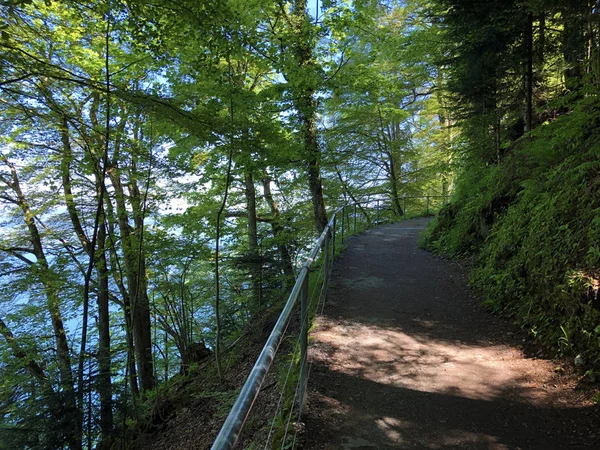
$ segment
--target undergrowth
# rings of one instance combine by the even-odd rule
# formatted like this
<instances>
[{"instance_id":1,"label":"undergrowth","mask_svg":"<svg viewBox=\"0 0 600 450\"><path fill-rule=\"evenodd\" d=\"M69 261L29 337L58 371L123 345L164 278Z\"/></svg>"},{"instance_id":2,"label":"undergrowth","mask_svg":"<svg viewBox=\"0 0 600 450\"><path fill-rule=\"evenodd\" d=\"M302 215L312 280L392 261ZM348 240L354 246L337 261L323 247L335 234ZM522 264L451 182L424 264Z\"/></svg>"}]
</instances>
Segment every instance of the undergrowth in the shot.
<instances>
[{"instance_id":1,"label":"undergrowth","mask_svg":"<svg viewBox=\"0 0 600 450\"><path fill-rule=\"evenodd\" d=\"M280 302L251 323L224 355L226 379L223 383L219 378L213 358L190 368L189 374L175 376L146 398L139 406L138 419L129 424L128 433L124 440L126 448L189 448L186 439L193 439L185 434L192 427L191 422L201 422L206 431L200 436L193 436L194 448L209 448L239 393L243 383L275 323L289 292L282 292ZM268 448L292 448L298 439L302 439L302 424L298 417L298 396L297 387L299 379L300 355L298 338L300 327L298 305L290 321L272 366L263 384L263 388L245 425L239 444L240 448L252 449L265 448L265 441ZM325 273L323 251L311 265L308 285L309 295L309 330L315 326L315 319L322 305L321 290ZM345 237L342 243L339 219L335 244L334 259L347 247L351 235L363 233L370 225L359 216L354 230L354 217L349 213L345 219ZM390 211L382 211L380 216L381 222L391 222L405 219L394 217ZM415 217L419 215L414 207ZM332 247L328 247L329 257Z\"/></svg>"},{"instance_id":2,"label":"undergrowth","mask_svg":"<svg viewBox=\"0 0 600 450\"><path fill-rule=\"evenodd\" d=\"M459 179L453 199L430 225L420 244L425 248L454 257L472 257L475 261L471 281L475 288L483 294L485 303L492 310L510 318L542 342L563 354L580 354L588 369L600 371L600 306L598 294L600 273L600 107L590 99L581 102L571 113L538 128L512 145L500 165L490 166L470 164Z\"/></svg>"}]
</instances>

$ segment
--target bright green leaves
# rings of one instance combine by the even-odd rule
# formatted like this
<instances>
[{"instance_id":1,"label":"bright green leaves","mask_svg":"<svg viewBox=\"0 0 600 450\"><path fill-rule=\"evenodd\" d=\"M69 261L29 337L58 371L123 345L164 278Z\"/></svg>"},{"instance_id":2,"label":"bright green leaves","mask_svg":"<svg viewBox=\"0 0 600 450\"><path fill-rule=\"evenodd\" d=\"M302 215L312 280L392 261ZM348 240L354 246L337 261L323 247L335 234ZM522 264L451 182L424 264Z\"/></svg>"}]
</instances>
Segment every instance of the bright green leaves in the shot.
<instances>
[{"instance_id":1,"label":"bright green leaves","mask_svg":"<svg viewBox=\"0 0 600 450\"><path fill-rule=\"evenodd\" d=\"M539 128L510 147L510 152L498 166L489 166L470 164L466 166L457 186L454 203L444 210L431 230L426 245L443 252L458 255L476 255L477 260L472 281L486 297L486 304L512 318L550 346L561 346L561 350L583 354L587 361L598 361L598 339L592 337L599 321L597 287L600 263L597 241L600 234L599 197L600 166L597 162L597 112L589 103L591 99L585 98L570 106L572 111ZM564 345L564 336L568 336L568 346Z\"/></svg>"},{"instance_id":2,"label":"bright green leaves","mask_svg":"<svg viewBox=\"0 0 600 450\"><path fill-rule=\"evenodd\" d=\"M343 39L339 44L344 65L331 81L332 95L327 102L327 111L331 118L327 126L329 147L336 150L330 161L345 172L350 183L369 188L353 194L361 196L383 188L393 197L403 194L442 193L442 178L449 179L448 168L438 163L449 156L447 150L436 144L434 130L440 130L438 114L442 108L433 98L436 73L435 61L431 55L436 54L436 45L433 38L439 32L424 14L421 5L415 2L400 4L394 3L385 8L374 3L362 4L355 10L340 11L340 4L333 10L332 29L338 28ZM345 22L345 14L357 18L356 22ZM374 181L368 184L363 177Z\"/></svg>"}]
</instances>

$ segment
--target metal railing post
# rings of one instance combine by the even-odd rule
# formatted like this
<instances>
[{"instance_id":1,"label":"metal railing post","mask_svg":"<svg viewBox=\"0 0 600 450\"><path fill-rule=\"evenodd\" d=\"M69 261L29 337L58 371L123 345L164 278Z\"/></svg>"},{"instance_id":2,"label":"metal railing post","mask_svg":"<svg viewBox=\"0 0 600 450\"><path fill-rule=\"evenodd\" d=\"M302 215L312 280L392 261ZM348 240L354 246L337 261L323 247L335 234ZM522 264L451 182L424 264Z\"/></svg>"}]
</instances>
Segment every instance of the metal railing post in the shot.
<instances>
[{"instance_id":1,"label":"metal railing post","mask_svg":"<svg viewBox=\"0 0 600 450\"><path fill-rule=\"evenodd\" d=\"M330 235L328 234L325 239L323 250L324 277L323 284L323 292L324 298L326 298L328 287L330 271L329 265L333 261L330 257L329 246L331 242Z\"/></svg>"},{"instance_id":2,"label":"metal railing post","mask_svg":"<svg viewBox=\"0 0 600 450\"><path fill-rule=\"evenodd\" d=\"M345 219L345 204L342 208L341 215L342 220L341 225L341 242L343 245L344 241L344 237Z\"/></svg>"},{"instance_id":3,"label":"metal railing post","mask_svg":"<svg viewBox=\"0 0 600 450\"><path fill-rule=\"evenodd\" d=\"M309 279L310 271L308 271L303 283L302 289L300 297L301 303L300 313L301 317L300 342L300 365L299 388L299 417L300 417L307 398L307 381L308 367L307 360L308 338L308 303Z\"/></svg>"},{"instance_id":4,"label":"metal railing post","mask_svg":"<svg viewBox=\"0 0 600 450\"><path fill-rule=\"evenodd\" d=\"M379 222L379 200L377 200L376 203L376 223L378 226Z\"/></svg>"},{"instance_id":5,"label":"metal railing post","mask_svg":"<svg viewBox=\"0 0 600 450\"><path fill-rule=\"evenodd\" d=\"M297 299L300 294L309 270L307 261L302 268L286 304L252 369L213 444L210 450L229 450L234 448L256 398L284 335L285 325L292 313ZM310 260L317 256L314 248Z\"/></svg>"},{"instance_id":6,"label":"metal railing post","mask_svg":"<svg viewBox=\"0 0 600 450\"><path fill-rule=\"evenodd\" d=\"M404 217L406 220L407 216L407 199L405 195L404 197Z\"/></svg>"},{"instance_id":7,"label":"metal railing post","mask_svg":"<svg viewBox=\"0 0 600 450\"><path fill-rule=\"evenodd\" d=\"M331 261L333 267L333 262L335 258L335 251L336 237L337 219L335 215L334 214L332 225L332 233L331 254Z\"/></svg>"},{"instance_id":8,"label":"metal railing post","mask_svg":"<svg viewBox=\"0 0 600 450\"><path fill-rule=\"evenodd\" d=\"M426 198L426 214L428 217L429 213L430 198L428 195Z\"/></svg>"},{"instance_id":9,"label":"metal railing post","mask_svg":"<svg viewBox=\"0 0 600 450\"><path fill-rule=\"evenodd\" d=\"M354 206L354 234L356 234L357 216L357 203L355 203Z\"/></svg>"},{"instance_id":10,"label":"metal railing post","mask_svg":"<svg viewBox=\"0 0 600 450\"><path fill-rule=\"evenodd\" d=\"M269 336L220 430L212 445L211 450L232 450L235 446L274 359L278 349L284 337L290 317L296 310L296 303L300 301L301 328L300 341L301 355L298 391L300 413L305 403L307 396L308 363L307 350L308 346L309 306L309 273L311 265L316 262L319 251L325 251L323 261L325 265L322 269L332 271L336 248L337 214L344 211L340 208L334 212L333 216L319 237L298 274L287 301ZM325 295L330 275L326 273L321 293ZM330 255L328 245L332 246Z\"/></svg>"}]
</instances>

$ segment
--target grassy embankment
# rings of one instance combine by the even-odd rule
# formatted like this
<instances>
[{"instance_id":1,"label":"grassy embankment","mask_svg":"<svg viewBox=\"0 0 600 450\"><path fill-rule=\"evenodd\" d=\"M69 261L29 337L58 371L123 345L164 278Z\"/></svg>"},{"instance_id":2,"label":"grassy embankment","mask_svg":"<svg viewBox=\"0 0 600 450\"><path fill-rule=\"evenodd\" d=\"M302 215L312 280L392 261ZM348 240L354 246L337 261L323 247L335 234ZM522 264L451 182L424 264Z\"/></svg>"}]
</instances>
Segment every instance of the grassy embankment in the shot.
<instances>
[{"instance_id":1,"label":"grassy embankment","mask_svg":"<svg viewBox=\"0 0 600 450\"><path fill-rule=\"evenodd\" d=\"M583 100L569 113L541 126L511 145L501 163L493 166L468 164L459 178L451 203L442 210L420 242L423 247L452 257L469 257L473 258L472 283L483 296L486 306L511 319L545 344L565 355L578 355L592 377L600 370L600 299L598 295L600 267L600 108L594 102Z\"/></svg>"}]
</instances>

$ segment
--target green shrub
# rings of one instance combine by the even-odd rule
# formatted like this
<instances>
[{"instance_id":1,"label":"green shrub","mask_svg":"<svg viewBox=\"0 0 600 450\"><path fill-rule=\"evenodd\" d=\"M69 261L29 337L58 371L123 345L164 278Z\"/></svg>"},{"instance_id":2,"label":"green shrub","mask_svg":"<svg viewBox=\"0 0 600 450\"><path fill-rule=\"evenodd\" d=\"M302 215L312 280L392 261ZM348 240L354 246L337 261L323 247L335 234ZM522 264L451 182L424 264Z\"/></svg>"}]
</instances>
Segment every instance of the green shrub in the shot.
<instances>
[{"instance_id":1,"label":"green shrub","mask_svg":"<svg viewBox=\"0 0 600 450\"><path fill-rule=\"evenodd\" d=\"M472 275L472 284L484 295L484 303L493 310L511 318L537 338L564 353L574 352L581 353L588 364L597 366L600 362L600 306L598 302L598 282L600 275L600 135L598 129L600 114L594 103L582 103L573 112L539 128L513 144L501 164L491 167L468 165L460 178L452 201L430 226L421 242L423 247L452 256L472 255L477 260Z\"/></svg>"}]
</instances>

